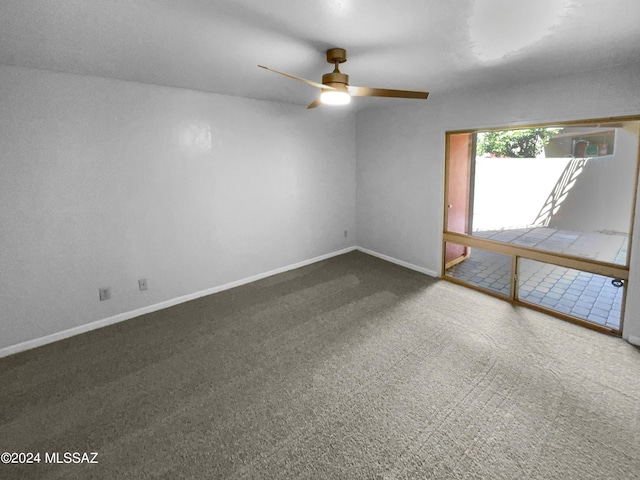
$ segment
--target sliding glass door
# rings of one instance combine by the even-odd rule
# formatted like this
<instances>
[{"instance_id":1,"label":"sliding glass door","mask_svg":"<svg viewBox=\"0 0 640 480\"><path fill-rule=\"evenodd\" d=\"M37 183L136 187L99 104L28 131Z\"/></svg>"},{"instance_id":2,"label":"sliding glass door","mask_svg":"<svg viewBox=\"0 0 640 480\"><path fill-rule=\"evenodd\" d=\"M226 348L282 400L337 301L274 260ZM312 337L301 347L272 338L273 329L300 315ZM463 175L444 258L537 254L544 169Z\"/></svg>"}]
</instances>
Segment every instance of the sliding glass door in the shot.
<instances>
[{"instance_id":1,"label":"sliding glass door","mask_svg":"<svg viewBox=\"0 0 640 480\"><path fill-rule=\"evenodd\" d=\"M570 321L618 335L622 328L625 288L628 278L631 235L637 189L640 118L622 118L532 126L521 128L450 132L446 136L445 204L443 242L443 277L502 298L548 312Z\"/></svg>"}]
</instances>

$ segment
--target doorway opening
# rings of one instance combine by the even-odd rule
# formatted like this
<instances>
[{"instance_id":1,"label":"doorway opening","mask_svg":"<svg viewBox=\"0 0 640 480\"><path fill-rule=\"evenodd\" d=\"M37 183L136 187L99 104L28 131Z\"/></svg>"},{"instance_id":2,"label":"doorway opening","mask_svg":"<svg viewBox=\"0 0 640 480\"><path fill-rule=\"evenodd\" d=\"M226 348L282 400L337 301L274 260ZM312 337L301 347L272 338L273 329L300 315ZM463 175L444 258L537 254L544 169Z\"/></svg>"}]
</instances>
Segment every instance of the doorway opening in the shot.
<instances>
[{"instance_id":1,"label":"doorway opening","mask_svg":"<svg viewBox=\"0 0 640 480\"><path fill-rule=\"evenodd\" d=\"M594 329L620 335L622 330L632 228L636 199L639 154L640 118L624 118L558 123L511 128L448 132L446 138L445 197L442 270L444 278L529 307L541 310Z\"/></svg>"}]
</instances>

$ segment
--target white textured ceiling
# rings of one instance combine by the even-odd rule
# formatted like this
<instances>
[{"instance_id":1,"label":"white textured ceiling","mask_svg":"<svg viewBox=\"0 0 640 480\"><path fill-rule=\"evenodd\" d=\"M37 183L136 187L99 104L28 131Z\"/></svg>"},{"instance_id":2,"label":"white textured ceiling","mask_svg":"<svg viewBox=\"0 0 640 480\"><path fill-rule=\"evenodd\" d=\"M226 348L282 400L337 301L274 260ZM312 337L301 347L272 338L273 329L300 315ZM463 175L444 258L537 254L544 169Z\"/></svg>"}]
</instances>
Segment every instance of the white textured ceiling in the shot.
<instances>
[{"instance_id":1,"label":"white textured ceiling","mask_svg":"<svg viewBox=\"0 0 640 480\"><path fill-rule=\"evenodd\" d=\"M323 57L327 47L347 48L348 62L340 69L350 75L351 85L391 88L427 90L433 95L455 88L515 83L640 61L640 2L634 0L215 0L0 0L0 63L129 80L261 99L285 101L306 105L317 97L317 89L256 67L261 64L319 82L322 74L332 70ZM403 100L357 98L361 105L384 105Z\"/></svg>"}]
</instances>

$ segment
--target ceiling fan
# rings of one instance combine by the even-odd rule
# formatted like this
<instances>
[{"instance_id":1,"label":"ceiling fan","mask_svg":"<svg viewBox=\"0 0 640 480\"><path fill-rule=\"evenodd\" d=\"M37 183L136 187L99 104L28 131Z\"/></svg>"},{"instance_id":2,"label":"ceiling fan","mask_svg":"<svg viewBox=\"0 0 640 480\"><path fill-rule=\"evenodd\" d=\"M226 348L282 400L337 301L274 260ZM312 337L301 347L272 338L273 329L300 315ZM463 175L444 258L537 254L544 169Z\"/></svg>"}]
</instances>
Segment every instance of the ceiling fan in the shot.
<instances>
[{"instance_id":1,"label":"ceiling fan","mask_svg":"<svg viewBox=\"0 0 640 480\"><path fill-rule=\"evenodd\" d=\"M309 109L317 107L321 104L336 105L344 105L350 103L351 96L389 97L402 98L428 99L429 92L421 91L398 90L366 87L349 86L349 76L339 71L339 64L346 62L347 58L345 49L337 48L328 49L326 53L327 62L335 65L333 72L324 74L322 78L322 83L314 82L297 76L282 72L260 65L259 67L302 82L311 86L322 89L320 97L306 107Z\"/></svg>"}]
</instances>

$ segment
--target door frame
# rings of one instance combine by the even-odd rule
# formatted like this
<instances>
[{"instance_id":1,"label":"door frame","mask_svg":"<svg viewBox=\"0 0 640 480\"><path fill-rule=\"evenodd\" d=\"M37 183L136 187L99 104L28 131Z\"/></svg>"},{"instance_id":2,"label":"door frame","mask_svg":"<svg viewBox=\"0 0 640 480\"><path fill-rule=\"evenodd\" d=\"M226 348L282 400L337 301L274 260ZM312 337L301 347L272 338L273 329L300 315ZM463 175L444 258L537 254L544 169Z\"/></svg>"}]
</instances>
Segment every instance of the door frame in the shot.
<instances>
[{"instance_id":1,"label":"door frame","mask_svg":"<svg viewBox=\"0 0 640 480\"><path fill-rule=\"evenodd\" d=\"M456 228L462 228L466 231L471 231L471 225L473 202L471 195L474 179L472 175L472 165L475 158L475 133L457 135L466 135L461 143L453 148L451 135L446 135L446 146L447 158L445 166L446 170L445 197L445 231L449 226L449 220L454 206L457 212L455 216ZM462 262L470 256L470 247L465 245L459 245L455 248L449 248L453 245L444 244L443 266L444 271ZM451 200L451 184L448 180L455 169L456 178L460 178L460 182L455 182L457 187L455 199Z\"/></svg>"}]
</instances>

